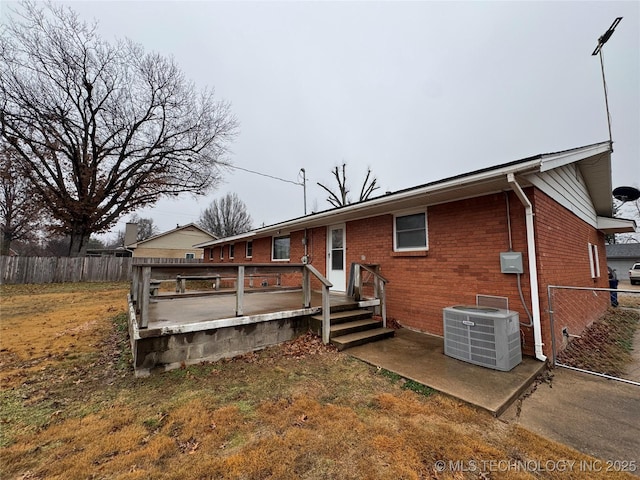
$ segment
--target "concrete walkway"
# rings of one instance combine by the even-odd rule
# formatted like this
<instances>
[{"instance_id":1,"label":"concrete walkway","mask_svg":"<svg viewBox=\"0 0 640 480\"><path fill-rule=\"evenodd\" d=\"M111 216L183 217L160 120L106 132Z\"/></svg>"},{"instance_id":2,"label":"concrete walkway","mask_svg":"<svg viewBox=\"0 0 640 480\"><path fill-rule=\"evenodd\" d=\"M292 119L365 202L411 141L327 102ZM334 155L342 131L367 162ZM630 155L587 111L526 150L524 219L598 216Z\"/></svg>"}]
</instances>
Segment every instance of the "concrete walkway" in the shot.
<instances>
[{"instance_id":1,"label":"concrete walkway","mask_svg":"<svg viewBox=\"0 0 640 480\"><path fill-rule=\"evenodd\" d=\"M443 338L399 328L393 338L348 349L345 352L359 359L430 387L440 392L459 399L488 411L495 415L499 415L526 390L545 367L544 363L531 358L525 358L521 364L507 373L470 364L444 355Z\"/></svg>"},{"instance_id":2,"label":"concrete walkway","mask_svg":"<svg viewBox=\"0 0 640 480\"><path fill-rule=\"evenodd\" d=\"M627 462L636 461L636 475L640 474L640 387L559 367L553 370L550 384L540 384L533 393L512 406L500 418L504 420L519 423L524 427L540 435L565 444L583 453L605 460Z\"/></svg>"}]
</instances>

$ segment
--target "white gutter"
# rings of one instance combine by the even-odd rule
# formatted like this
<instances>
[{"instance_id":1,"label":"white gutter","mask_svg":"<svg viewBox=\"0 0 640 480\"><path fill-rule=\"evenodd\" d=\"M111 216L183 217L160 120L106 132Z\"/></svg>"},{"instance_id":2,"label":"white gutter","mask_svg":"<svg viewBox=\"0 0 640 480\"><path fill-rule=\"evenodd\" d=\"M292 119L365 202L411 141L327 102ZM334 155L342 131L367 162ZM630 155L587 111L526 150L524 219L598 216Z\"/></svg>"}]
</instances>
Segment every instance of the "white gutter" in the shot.
<instances>
[{"instance_id":1,"label":"white gutter","mask_svg":"<svg viewBox=\"0 0 640 480\"><path fill-rule=\"evenodd\" d=\"M546 361L547 357L543 353L543 345L542 337L539 292L536 257L534 223L534 215L532 205L522 189L517 182L513 173L507 173L507 180L525 208L526 220L527 246L527 250L529 265L530 288L531 294L533 324L535 353L536 358L541 361Z\"/></svg>"},{"instance_id":2,"label":"white gutter","mask_svg":"<svg viewBox=\"0 0 640 480\"><path fill-rule=\"evenodd\" d=\"M192 248L201 248L209 246L215 246L213 245L232 243L241 240L245 240L256 236L256 231L250 231L245 233L235 235L230 237L226 237L214 240L212 240L193 245Z\"/></svg>"},{"instance_id":3,"label":"white gutter","mask_svg":"<svg viewBox=\"0 0 640 480\"><path fill-rule=\"evenodd\" d=\"M456 176L447 180L435 182L419 187L411 188L342 207L315 213L264 227L232 237L219 239L194 245L200 248L229 243L233 241L269 235L280 230L285 231L322 226L348 221L347 217L360 214L365 216L378 207L391 207L395 204L414 197L450 191L456 191L468 185L491 181L505 176L517 174L521 175L535 171L539 172L544 168L548 169L583 159L600 152L607 151L610 142L601 143L560 152L544 154L499 166L495 168L486 169L470 174ZM503 187L499 187L496 191L501 191Z\"/></svg>"}]
</instances>

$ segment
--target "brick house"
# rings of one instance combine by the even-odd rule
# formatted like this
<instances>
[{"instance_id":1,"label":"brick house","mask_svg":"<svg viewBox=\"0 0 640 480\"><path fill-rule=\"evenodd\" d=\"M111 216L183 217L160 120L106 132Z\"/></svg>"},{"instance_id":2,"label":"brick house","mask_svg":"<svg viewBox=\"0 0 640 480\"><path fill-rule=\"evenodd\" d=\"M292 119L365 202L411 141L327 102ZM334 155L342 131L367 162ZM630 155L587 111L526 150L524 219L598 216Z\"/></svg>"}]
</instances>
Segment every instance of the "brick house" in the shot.
<instances>
[{"instance_id":1,"label":"brick house","mask_svg":"<svg viewBox=\"0 0 640 480\"><path fill-rule=\"evenodd\" d=\"M554 153L542 154L399 191L365 201L289 220L232 237L213 240L196 246L204 249L204 262L248 264L284 262L308 262L329 279L335 291L348 291L350 266L355 263L374 265L389 282L386 291L388 316L407 328L443 336L442 310L446 306L476 303L476 294L508 297L510 309L520 313L523 353L544 360L551 354L551 334L548 314L547 285L608 287L604 234L635 231L634 221L612 219L611 151L609 142ZM606 297L602 296L584 306L577 332L596 319L608 305ZM521 252L523 274L502 273L500 252Z\"/></svg>"}]
</instances>

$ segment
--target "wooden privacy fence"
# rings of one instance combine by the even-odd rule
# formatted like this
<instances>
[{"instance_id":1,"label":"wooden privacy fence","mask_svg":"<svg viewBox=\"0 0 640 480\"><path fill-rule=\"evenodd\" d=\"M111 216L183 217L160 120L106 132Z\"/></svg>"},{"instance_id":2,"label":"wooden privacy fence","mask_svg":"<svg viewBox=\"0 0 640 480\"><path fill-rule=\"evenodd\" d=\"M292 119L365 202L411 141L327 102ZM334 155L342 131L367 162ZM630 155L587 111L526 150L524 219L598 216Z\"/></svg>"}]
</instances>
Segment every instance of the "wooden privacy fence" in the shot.
<instances>
[{"instance_id":1,"label":"wooden privacy fence","mask_svg":"<svg viewBox=\"0 0 640 480\"><path fill-rule=\"evenodd\" d=\"M30 284L80 282L123 282L131 280L132 265L146 262L161 263L201 263L201 260L175 258L158 259L123 257L39 257L1 256L0 261L0 283L7 284Z\"/></svg>"}]
</instances>

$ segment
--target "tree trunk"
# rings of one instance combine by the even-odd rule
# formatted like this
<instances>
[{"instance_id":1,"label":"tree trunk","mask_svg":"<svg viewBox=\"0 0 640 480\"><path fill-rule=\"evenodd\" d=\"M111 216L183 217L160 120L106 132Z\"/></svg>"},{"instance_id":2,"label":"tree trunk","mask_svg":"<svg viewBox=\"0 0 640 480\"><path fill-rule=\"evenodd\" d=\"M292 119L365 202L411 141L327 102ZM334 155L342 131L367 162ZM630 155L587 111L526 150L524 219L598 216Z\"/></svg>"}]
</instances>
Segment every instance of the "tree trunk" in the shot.
<instances>
[{"instance_id":1,"label":"tree trunk","mask_svg":"<svg viewBox=\"0 0 640 480\"><path fill-rule=\"evenodd\" d=\"M86 256L88 244L89 243L90 233L86 233L84 227L75 227L70 237L69 256L72 257L81 257Z\"/></svg>"},{"instance_id":2,"label":"tree trunk","mask_svg":"<svg viewBox=\"0 0 640 480\"><path fill-rule=\"evenodd\" d=\"M2 233L2 235L0 247L0 255L4 256L8 256L10 253L10 247L12 240L12 235L10 231L6 230Z\"/></svg>"}]
</instances>

